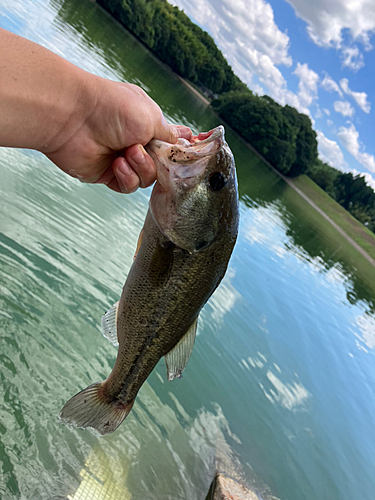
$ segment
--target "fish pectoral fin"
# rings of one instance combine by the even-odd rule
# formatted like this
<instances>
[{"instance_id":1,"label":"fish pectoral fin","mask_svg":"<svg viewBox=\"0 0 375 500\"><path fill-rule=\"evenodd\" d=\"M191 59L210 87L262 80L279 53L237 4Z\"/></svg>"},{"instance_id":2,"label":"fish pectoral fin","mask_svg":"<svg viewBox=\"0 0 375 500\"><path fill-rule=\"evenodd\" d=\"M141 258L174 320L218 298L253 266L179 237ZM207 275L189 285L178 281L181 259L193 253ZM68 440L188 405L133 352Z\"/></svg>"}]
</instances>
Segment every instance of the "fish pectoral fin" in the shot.
<instances>
[{"instance_id":1,"label":"fish pectoral fin","mask_svg":"<svg viewBox=\"0 0 375 500\"><path fill-rule=\"evenodd\" d=\"M103 336L107 338L115 347L119 345L118 341L117 328L117 316L119 301L118 301L102 316L101 320L102 332Z\"/></svg>"},{"instance_id":2,"label":"fish pectoral fin","mask_svg":"<svg viewBox=\"0 0 375 500\"><path fill-rule=\"evenodd\" d=\"M170 350L165 356L165 360L167 368L167 378L169 382L175 378L180 378L190 358L194 345L196 334L197 327L198 317L197 317L192 324L186 333L173 349Z\"/></svg>"}]
</instances>

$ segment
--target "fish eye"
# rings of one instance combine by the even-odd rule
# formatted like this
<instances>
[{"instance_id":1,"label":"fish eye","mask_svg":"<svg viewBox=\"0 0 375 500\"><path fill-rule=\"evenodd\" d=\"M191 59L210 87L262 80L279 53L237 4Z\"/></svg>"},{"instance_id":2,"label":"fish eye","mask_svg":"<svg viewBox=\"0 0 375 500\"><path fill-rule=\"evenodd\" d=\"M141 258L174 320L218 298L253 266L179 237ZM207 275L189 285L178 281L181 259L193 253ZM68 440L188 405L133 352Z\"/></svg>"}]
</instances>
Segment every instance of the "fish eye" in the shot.
<instances>
[{"instance_id":1,"label":"fish eye","mask_svg":"<svg viewBox=\"0 0 375 500\"><path fill-rule=\"evenodd\" d=\"M216 172L211 175L211 176L209 180L210 187L215 191L219 191L224 188L227 182L227 177L221 172Z\"/></svg>"}]
</instances>

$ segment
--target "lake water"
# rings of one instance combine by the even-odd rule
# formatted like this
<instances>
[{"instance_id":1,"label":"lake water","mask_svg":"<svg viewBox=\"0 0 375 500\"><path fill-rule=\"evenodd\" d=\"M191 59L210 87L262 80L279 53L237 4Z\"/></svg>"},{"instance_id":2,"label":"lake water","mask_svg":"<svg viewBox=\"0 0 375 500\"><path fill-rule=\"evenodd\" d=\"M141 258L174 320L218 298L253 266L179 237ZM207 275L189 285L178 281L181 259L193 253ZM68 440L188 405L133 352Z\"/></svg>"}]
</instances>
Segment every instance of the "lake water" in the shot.
<instances>
[{"instance_id":1,"label":"lake water","mask_svg":"<svg viewBox=\"0 0 375 500\"><path fill-rule=\"evenodd\" d=\"M140 392L130 415L116 433L101 439L89 431L70 428L58 423L57 416L64 402L80 389L108 376L117 352L99 332L100 317L121 294L147 208L150 189L127 196L114 193L103 186L84 185L66 176L35 151L0 149L0 499L141 500L204 500L217 467L256 489L260 498L287 500L373 500L375 496L375 394L375 314L374 269L289 187L253 155L236 135L227 129L227 139L236 157L241 201L241 221L239 239L223 283L202 311L195 349L182 379L167 383L164 361L160 362ZM219 119L106 13L89 0L1 0L0 5L0 26L40 43L87 70L109 78L140 84L160 105L171 122L189 124L196 133L219 125Z\"/></svg>"}]
</instances>

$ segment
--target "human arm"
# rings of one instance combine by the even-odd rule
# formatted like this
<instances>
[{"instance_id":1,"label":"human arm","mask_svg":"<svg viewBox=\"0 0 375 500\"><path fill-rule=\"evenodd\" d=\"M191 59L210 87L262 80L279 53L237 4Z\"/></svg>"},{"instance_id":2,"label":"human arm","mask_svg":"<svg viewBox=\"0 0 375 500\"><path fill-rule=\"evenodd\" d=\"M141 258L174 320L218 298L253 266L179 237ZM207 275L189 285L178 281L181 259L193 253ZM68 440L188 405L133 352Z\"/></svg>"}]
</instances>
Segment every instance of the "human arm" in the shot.
<instances>
[{"instance_id":1,"label":"human arm","mask_svg":"<svg viewBox=\"0 0 375 500\"><path fill-rule=\"evenodd\" d=\"M132 192L140 186L144 187L154 182L156 174L154 163L142 147L154 138L174 143L179 136L191 140L192 134L188 127L171 126L166 121L158 105L141 89L134 85L110 81L87 72L37 44L4 30L0 29L0 146L18 147L35 149L43 153L60 168L68 174L85 182L102 182L117 191Z\"/></svg>"}]
</instances>

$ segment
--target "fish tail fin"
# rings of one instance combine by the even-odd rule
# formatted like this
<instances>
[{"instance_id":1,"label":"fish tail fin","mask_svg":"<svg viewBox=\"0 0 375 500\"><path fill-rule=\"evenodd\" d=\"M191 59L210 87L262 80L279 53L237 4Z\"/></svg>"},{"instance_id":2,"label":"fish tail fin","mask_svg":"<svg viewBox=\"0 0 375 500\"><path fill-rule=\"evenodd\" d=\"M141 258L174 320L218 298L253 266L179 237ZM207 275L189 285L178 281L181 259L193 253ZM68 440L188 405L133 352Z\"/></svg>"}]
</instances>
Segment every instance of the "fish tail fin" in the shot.
<instances>
[{"instance_id":1,"label":"fish tail fin","mask_svg":"<svg viewBox=\"0 0 375 500\"><path fill-rule=\"evenodd\" d=\"M123 403L117 400L108 400L100 389L103 387L104 381L91 385L74 396L65 404L60 413L60 418L64 423L71 424L77 427L83 428L90 427L94 429L102 435L109 434L116 430L129 413L133 405L134 400L129 403Z\"/></svg>"}]
</instances>

